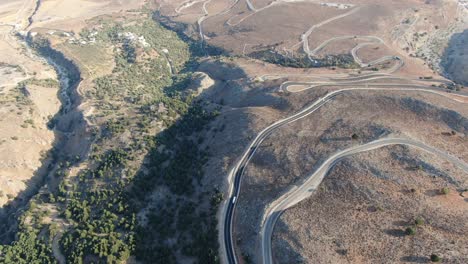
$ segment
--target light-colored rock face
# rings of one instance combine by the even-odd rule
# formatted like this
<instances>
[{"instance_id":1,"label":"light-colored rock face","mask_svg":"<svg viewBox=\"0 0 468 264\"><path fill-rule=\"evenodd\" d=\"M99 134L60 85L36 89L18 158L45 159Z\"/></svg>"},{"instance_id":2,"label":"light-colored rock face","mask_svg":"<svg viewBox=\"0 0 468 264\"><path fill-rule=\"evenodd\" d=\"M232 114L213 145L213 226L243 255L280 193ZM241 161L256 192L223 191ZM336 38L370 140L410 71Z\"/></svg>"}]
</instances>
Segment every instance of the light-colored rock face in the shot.
<instances>
[{"instance_id":1,"label":"light-colored rock face","mask_svg":"<svg viewBox=\"0 0 468 264\"><path fill-rule=\"evenodd\" d=\"M468 1L466 0L458 0L459 4L463 7L468 10Z\"/></svg>"},{"instance_id":2,"label":"light-colored rock face","mask_svg":"<svg viewBox=\"0 0 468 264\"><path fill-rule=\"evenodd\" d=\"M449 78L456 82L465 86L468 86L468 29L462 32L454 34L451 38L442 58L441 65L443 69L444 74Z\"/></svg>"},{"instance_id":3,"label":"light-colored rock face","mask_svg":"<svg viewBox=\"0 0 468 264\"><path fill-rule=\"evenodd\" d=\"M215 84L214 80L209 77L206 73L202 72L195 72L193 76L192 84L191 85L191 89L195 90L197 95L199 95L205 90L211 87Z\"/></svg>"}]
</instances>

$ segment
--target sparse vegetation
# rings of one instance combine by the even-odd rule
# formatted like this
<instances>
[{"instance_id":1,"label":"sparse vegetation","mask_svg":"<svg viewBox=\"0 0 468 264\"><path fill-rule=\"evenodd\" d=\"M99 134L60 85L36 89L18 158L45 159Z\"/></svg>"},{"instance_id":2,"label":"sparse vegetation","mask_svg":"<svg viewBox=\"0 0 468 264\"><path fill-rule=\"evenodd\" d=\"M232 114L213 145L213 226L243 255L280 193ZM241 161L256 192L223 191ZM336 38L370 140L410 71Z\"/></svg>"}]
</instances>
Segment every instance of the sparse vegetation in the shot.
<instances>
[{"instance_id":1,"label":"sparse vegetation","mask_svg":"<svg viewBox=\"0 0 468 264\"><path fill-rule=\"evenodd\" d=\"M48 78L49 79L40 79L32 78L25 81L24 82L25 85L35 85L48 88L59 88L59 84L56 80Z\"/></svg>"},{"instance_id":2,"label":"sparse vegetation","mask_svg":"<svg viewBox=\"0 0 468 264\"><path fill-rule=\"evenodd\" d=\"M334 55L328 55L324 58L314 58L312 61L306 54L296 54L292 55L288 54L284 54L275 50L271 49L267 49L265 50L255 51L248 55L250 57L272 63L287 67L302 68L327 67L334 66L349 69L354 68L358 68L359 66L354 60L350 54Z\"/></svg>"}]
</instances>

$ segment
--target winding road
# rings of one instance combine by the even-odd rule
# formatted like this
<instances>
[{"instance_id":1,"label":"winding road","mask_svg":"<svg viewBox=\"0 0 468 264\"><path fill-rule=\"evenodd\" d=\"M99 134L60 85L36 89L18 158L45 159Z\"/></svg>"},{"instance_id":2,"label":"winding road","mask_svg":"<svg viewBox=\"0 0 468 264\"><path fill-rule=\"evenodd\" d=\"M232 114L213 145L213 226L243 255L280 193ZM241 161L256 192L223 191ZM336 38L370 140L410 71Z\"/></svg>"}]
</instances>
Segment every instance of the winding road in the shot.
<instances>
[{"instance_id":1,"label":"winding road","mask_svg":"<svg viewBox=\"0 0 468 264\"><path fill-rule=\"evenodd\" d=\"M301 42L298 42L303 44L303 49L306 54L310 57L314 55L311 51L309 45L309 40L308 40L312 32L316 29L323 26L324 25L345 17L350 15L360 10L359 6L358 8L354 8L348 12L339 15L328 19L321 22L310 27L305 33L301 35Z\"/></svg>"},{"instance_id":2,"label":"winding road","mask_svg":"<svg viewBox=\"0 0 468 264\"><path fill-rule=\"evenodd\" d=\"M287 3L308 2L317 2L317 0L275 0L271 2L267 5L263 7L257 9L250 0L245 0L248 8L252 13L249 14L245 16L235 23L230 22L232 21L231 20L240 15L236 15L232 17L228 20L226 24L230 26L236 26L240 24L248 18L260 12L272 7L276 5Z\"/></svg>"},{"instance_id":3,"label":"winding road","mask_svg":"<svg viewBox=\"0 0 468 264\"><path fill-rule=\"evenodd\" d=\"M435 94L456 102L465 103L467 100L460 100L441 90L424 84L425 80L413 79L392 75L405 65L404 61L396 56L384 56L369 62L364 62L357 54L360 49L366 46L374 44L386 45L383 39L376 36L346 36L334 37L323 42L312 50L309 46L309 37L319 27L358 12L360 7L352 7L349 11L325 20L310 27L300 36L300 42L293 46L292 49L298 48L302 43L302 49L311 60L331 42L349 39L355 39L363 42L356 45L350 51L354 60L361 68L369 67L389 61L395 61L394 65L384 71L357 75L335 74L304 74L308 77L314 77L316 81L304 82L287 81L281 84L279 92L301 92L312 88L332 86L339 88L324 95L297 113L276 122L261 131L249 145L228 175L228 198L221 207L219 221L219 240L223 245L221 249L221 255L225 263L234 264L238 263L232 235L234 214L241 189L241 183L246 167L258 148L265 139L279 128L306 117L319 109L337 96L351 92L370 91L397 91ZM352 147L341 151L331 156L299 186L293 187L270 206L265 213L260 233L261 247L261 258L263 263L272 263L271 248L271 236L276 222L283 211L303 200L310 196L312 191L318 186L323 178L336 162L347 156L374 149L396 144L412 146L434 154L453 162L467 172L468 166L463 161L423 143L403 138L387 138L377 140L366 144ZM210 15L206 6L213 0L190 0L184 2L175 9L177 14L195 4L203 3L202 8L203 14L197 21L201 43L208 39L203 30L203 22L209 18L225 14L231 11L241 0L236 0L224 10L216 14ZM251 13L234 22L240 15L234 15L225 22L226 26L236 26L252 15L278 4L296 2L317 2L313 0L275 0L261 8L256 8L251 0L244 0ZM292 77L292 75L267 74L259 77L264 80L276 76ZM430 80L432 82L451 83L445 80ZM386 82L376 83L370 83L373 81L393 81L393 83ZM406 83L395 83L395 81L403 81Z\"/></svg>"},{"instance_id":4,"label":"winding road","mask_svg":"<svg viewBox=\"0 0 468 264\"><path fill-rule=\"evenodd\" d=\"M287 209L310 197L333 166L339 161L345 157L363 152L369 151L391 145L404 145L416 148L428 152L451 162L463 170L468 173L468 164L451 155L448 154L424 143L405 138L387 138L383 139L379 139L363 145L354 146L336 153L330 157L312 174L300 185L292 188L271 204L264 214L262 228L260 232L261 240L261 251L262 263L267 264L273 263L272 259L271 244L271 239L275 224L283 212Z\"/></svg>"},{"instance_id":5,"label":"winding road","mask_svg":"<svg viewBox=\"0 0 468 264\"><path fill-rule=\"evenodd\" d=\"M223 218L220 222L220 231L221 241L224 241L223 251L227 259L227 263L238 263L236 256L232 238L233 218L236 206L236 202L239 196L241 189L241 181L246 167L260 145L265 139L277 129L285 125L296 121L308 116L318 110L328 102L338 95L353 91L392 91L421 92L430 93L442 96L450 100L458 102L462 102L437 89L420 87L410 88L401 88L404 84L378 84L386 87L355 87L339 89L328 93L315 101L307 107L295 114L286 118L280 120L269 126L260 132L255 138L244 152L240 159L230 172L228 176L229 188L228 192L230 198L223 204L222 211ZM267 261L272 256L262 258ZM431 148L427 145L426 149ZM445 157L451 156L446 154Z\"/></svg>"}]
</instances>

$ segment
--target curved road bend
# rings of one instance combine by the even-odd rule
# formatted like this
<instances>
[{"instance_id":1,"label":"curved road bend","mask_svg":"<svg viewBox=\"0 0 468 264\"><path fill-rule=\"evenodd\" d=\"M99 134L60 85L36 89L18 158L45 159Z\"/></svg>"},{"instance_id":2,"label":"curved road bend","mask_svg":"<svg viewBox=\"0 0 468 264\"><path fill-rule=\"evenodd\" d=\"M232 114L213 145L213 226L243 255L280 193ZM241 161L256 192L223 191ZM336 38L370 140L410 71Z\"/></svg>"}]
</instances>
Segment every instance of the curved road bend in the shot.
<instances>
[{"instance_id":1,"label":"curved road bend","mask_svg":"<svg viewBox=\"0 0 468 264\"><path fill-rule=\"evenodd\" d=\"M318 99L308 106L299 112L293 115L278 121L269 126L260 132L248 147L241 158L229 173L228 178L229 189L228 192L230 198L223 204L221 212L223 218L220 218L220 241L223 241L224 247L221 248L222 252L225 256L227 263L236 264L237 262L232 236L232 228L233 216L236 208L236 204L241 188L241 181L246 166L263 140L278 128L286 124L288 124L303 118L311 114L320 108L337 95L350 91L362 91L366 90L383 91L404 91L427 92L443 96L451 100L458 101L435 89L425 88L369 88L344 88L339 90L333 91Z\"/></svg>"},{"instance_id":2,"label":"curved road bend","mask_svg":"<svg viewBox=\"0 0 468 264\"><path fill-rule=\"evenodd\" d=\"M206 37L203 31L203 29L202 25L203 21L207 19L209 15L209 13L206 7L211 1L212 0L203 0L202 10L204 14L197 20L197 22L201 43L204 43Z\"/></svg>"},{"instance_id":3,"label":"curved road bend","mask_svg":"<svg viewBox=\"0 0 468 264\"><path fill-rule=\"evenodd\" d=\"M412 83L411 82L427 82L438 83L442 84L449 85L453 84L453 82L445 80L439 79L409 79L409 78L392 75L382 73L382 74L365 75L365 76L350 77L346 79L340 79L336 78L323 81L318 80L316 81L287 81L282 83L277 91L284 92L286 91L291 92L299 92L313 88L320 87L334 86L339 87L348 87L353 84L359 84L365 82L379 80L395 80L408 81L409 83L363 83L366 85L370 85L374 87L378 86L382 87L386 85L387 86L393 86L413 87L425 88L429 86L425 85ZM288 88L292 86L305 86L305 87L296 91L290 91ZM436 91L441 91L437 89L433 89Z\"/></svg>"},{"instance_id":4,"label":"curved road bend","mask_svg":"<svg viewBox=\"0 0 468 264\"><path fill-rule=\"evenodd\" d=\"M363 36L353 35L349 35L347 36L333 37L323 42L319 45L313 50L311 51L311 55L315 55L332 42L345 40L349 39L362 40L374 41L374 44L384 44L385 42L380 38L376 36Z\"/></svg>"},{"instance_id":5,"label":"curved road bend","mask_svg":"<svg viewBox=\"0 0 468 264\"><path fill-rule=\"evenodd\" d=\"M354 146L339 152L330 157L311 175L299 186L293 188L272 203L264 216L262 228L260 232L261 240L261 249L262 263L267 264L272 264L271 243L271 237L276 222L282 213L287 209L295 205L305 199L311 196L313 191L317 188L329 171L338 161L348 156L360 153L391 145L405 145L417 148L445 159L451 162L463 170L468 173L468 164L453 156L424 143L404 138L386 138L373 141L364 145Z\"/></svg>"},{"instance_id":6,"label":"curved road bend","mask_svg":"<svg viewBox=\"0 0 468 264\"><path fill-rule=\"evenodd\" d=\"M175 12L178 14L180 14L182 10L186 9L196 4L206 1L207 0L189 0L182 3L177 7L175 8Z\"/></svg>"},{"instance_id":7,"label":"curved road bend","mask_svg":"<svg viewBox=\"0 0 468 264\"><path fill-rule=\"evenodd\" d=\"M321 22L310 27L306 32L301 35L301 42L299 42L303 44L303 49L306 54L310 57L314 57L310 49L308 39L311 34L315 29L339 19L343 18L352 14L360 10L360 7L356 7L347 12L328 19Z\"/></svg>"},{"instance_id":8,"label":"curved road bend","mask_svg":"<svg viewBox=\"0 0 468 264\"><path fill-rule=\"evenodd\" d=\"M243 22L243 21L252 16L267 9L280 4L287 3L308 2L315 2L315 0L276 0L272 1L267 5L260 8L256 8L251 1L252 0L245 0L246 4L248 8L251 13L245 16L235 23L232 23L231 20L232 19L239 16L240 15L236 15L230 18L227 23L230 26L237 26Z\"/></svg>"},{"instance_id":9,"label":"curved road bend","mask_svg":"<svg viewBox=\"0 0 468 264\"><path fill-rule=\"evenodd\" d=\"M352 39L359 40L367 40L367 42L360 43L351 49L351 54L356 63L358 63L360 67L370 67L374 65L382 63L386 61L396 60L401 62L401 59L397 56L384 56L380 58L373 61L368 62L364 62L358 57L357 52L362 48L369 45L377 44L381 44L385 45L385 42L380 38L376 36L359 36L347 36L335 37L325 41L318 46L313 50L308 53L309 57L313 57L314 56L325 47L332 42L340 40ZM399 69L402 65L396 66L393 72Z\"/></svg>"},{"instance_id":10,"label":"curved road bend","mask_svg":"<svg viewBox=\"0 0 468 264\"><path fill-rule=\"evenodd\" d=\"M379 76L359 79L357 78L346 81L339 82L335 81L334 82L324 81L301 82L297 81L286 81L279 86L279 91L285 92L283 91L293 92L288 89L291 86L307 86L299 91L301 91L316 87L339 86L337 87L353 84L358 84L364 82L372 81L377 80L404 80L408 81L408 79L401 77L389 75L382 75L384 76ZM403 84L399 83L398 85L403 86L412 85L414 84ZM372 83L372 86L380 84L378 83ZM428 87L426 86L420 86L423 87Z\"/></svg>"}]
</instances>

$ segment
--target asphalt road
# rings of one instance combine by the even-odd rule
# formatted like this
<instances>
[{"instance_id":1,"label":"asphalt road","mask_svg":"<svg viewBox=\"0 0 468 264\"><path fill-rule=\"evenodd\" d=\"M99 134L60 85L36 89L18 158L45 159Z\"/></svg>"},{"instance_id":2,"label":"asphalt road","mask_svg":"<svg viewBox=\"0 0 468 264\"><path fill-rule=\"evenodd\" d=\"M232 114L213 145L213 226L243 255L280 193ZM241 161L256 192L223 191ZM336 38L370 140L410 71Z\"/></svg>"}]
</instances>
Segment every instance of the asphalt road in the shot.
<instances>
[{"instance_id":1,"label":"asphalt road","mask_svg":"<svg viewBox=\"0 0 468 264\"><path fill-rule=\"evenodd\" d=\"M403 84L378 84L385 87L377 88L379 87L344 88L339 90L333 91L318 99L308 106L299 112L291 116L276 122L260 132L248 147L238 162L230 172L228 178L230 185L228 192L230 196L228 202L223 205L222 212L222 218L220 229L221 241L224 242L223 252L227 258L227 262L231 264L238 263L233 243L232 234L233 218L235 211L237 202L241 189L241 183L245 168L252 157L255 153L258 147L263 141L266 138L277 129L285 125L303 118L313 113L335 97L340 94L353 91L402 91L425 92L443 96L451 100L457 101L450 97L445 92L430 88L423 88L419 86L412 88L402 88ZM277 214L273 211L273 216ZM392 86L401 88L392 88Z\"/></svg>"},{"instance_id":2,"label":"asphalt road","mask_svg":"<svg viewBox=\"0 0 468 264\"><path fill-rule=\"evenodd\" d=\"M318 186L329 171L338 161L348 156L367 151L391 145L405 145L417 148L445 159L451 162L463 170L468 173L468 164L462 161L457 158L437 149L420 142L409 139L401 138L388 138L381 139L362 145L350 147L331 156L311 175L299 186L294 187L278 199L268 208L264 217L264 221L260 232L261 240L261 249L262 263L267 264L273 263L271 249L271 237L276 222L282 213L287 209L295 205L305 199L311 196L313 192Z\"/></svg>"},{"instance_id":3,"label":"asphalt road","mask_svg":"<svg viewBox=\"0 0 468 264\"><path fill-rule=\"evenodd\" d=\"M321 74L315 77L321 81L307 83L295 82L286 82L281 85L280 90L288 92L288 87L295 85L302 85L306 87L293 92L299 92L316 87L333 86L343 88L331 92L320 98L296 114L276 122L261 131L246 149L242 156L229 173L228 178L229 189L228 194L229 199L222 205L219 221L219 241L225 246L221 246L221 254L223 261L232 264L238 263L232 235L234 214L241 189L241 182L246 167L262 141L277 129L284 125L294 122L311 114L331 100L337 95L352 91L409 91L433 93L455 101L458 101L444 92L421 84L367 83L369 81L387 79L413 81L405 78L397 77L391 75L404 65L404 61L395 56L385 56L373 61L365 63L358 57L357 52L362 47L372 44L385 44L383 40L375 36L351 36L335 37L324 42L314 49L310 50L308 38L314 30L326 24L345 17L359 11L359 6L347 12L323 21L310 27L301 37L301 41L292 47L302 44L303 49L310 59L318 52L332 42L349 38L355 38L366 41L354 47L351 51L354 60L362 67L366 67L392 60L396 61L392 67L383 72L370 73L358 76L334 75ZM276 219L281 215L282 210L273 210L268 216L269 221L262 228L262 241L267 238L266 242L262 242L262 256L268 256L265 263L271 263L271 247L269 243ZM236 15L227 21L227 25L234 26L239 24L250 16L274 5L289 2L301 2L305 0L276 0L264 7L257 9L250 0L246 0L247 7L252 12L235 23L230 22ZM199 32L202 42L205 38L202 25L209 16L206 6L211 0L200 1L195 0L191 2L204 2L203 7L204 16L198 19ZM343 154L350 155L359 150L366 152L367 144ZM310 195L310 192L299 192L295 199L306 198L305 194ZM267 75L260 77L265 80L271 76L283 76L281 75ZM222 14L229 12L239 0L237 1ZM284 202L278 203L287 207L289 199ZM320 175L321 171L317 171L313 175ZM384 143L378 142L376 148ZM188 0L184 5L190 5ZM332 159L330 166L335 163ZM265 232L269 232L267 237ZM314 176L313 178L321 179Z\"/></svg>"}]
</instances>

